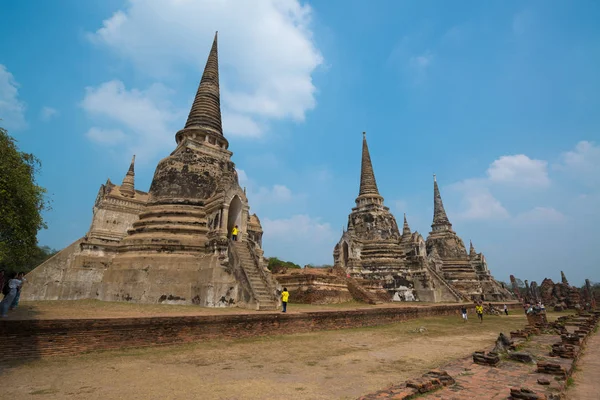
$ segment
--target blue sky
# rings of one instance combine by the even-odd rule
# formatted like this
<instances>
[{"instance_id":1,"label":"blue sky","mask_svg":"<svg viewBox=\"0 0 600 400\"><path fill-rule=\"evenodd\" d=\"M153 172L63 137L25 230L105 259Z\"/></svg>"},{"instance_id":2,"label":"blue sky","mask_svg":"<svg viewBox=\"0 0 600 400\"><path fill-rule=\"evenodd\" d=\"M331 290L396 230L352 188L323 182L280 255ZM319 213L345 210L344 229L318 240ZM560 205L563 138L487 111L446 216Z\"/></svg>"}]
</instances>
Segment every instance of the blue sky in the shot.
<instances>
[{"instance_id":1,"label":"blue sky","mask_svg":"<svg viewBox=\"0 0 600 400\"><path fill-rule=\"evenodd\" d=\"M596 1L505 1L501 2L387 1L339 1L301 2L294 0L236 1L114 0L98 2L24 0L0 4L0 119L24 151L35 153L43 162L40 181L51 193L54 208L45 214L49 228L39 233L40 244L61 248L85 234L91 221L93 203L101 182L122 180L132 154L136 154L136 188L148 191L156 163L175 148L174 133L184 125L215 31L219 31L223 125L253 210L260 216L265 232L265 254L305 264L331 263L333 250L358 192L362 130L366 132L380 192L398 221L405 211L412 229L428 235L432 216L432 174L436 172L447 211L457 233L485 254L494 276L507 281L509 274L540 282L545 276L557 280L562 269L575 284L588 277L600 282L600 256L595 247L600 223L600 29L600 4Z\"/></svg>"}]
</instances>

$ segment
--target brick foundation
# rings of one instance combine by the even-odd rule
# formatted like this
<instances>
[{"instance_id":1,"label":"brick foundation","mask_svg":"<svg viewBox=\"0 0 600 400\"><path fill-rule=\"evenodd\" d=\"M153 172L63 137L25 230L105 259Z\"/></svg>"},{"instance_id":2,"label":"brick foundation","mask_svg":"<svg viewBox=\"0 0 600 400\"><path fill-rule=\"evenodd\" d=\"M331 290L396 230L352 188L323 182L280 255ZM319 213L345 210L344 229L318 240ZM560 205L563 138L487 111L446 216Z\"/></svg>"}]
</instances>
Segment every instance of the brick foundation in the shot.
<instances>
[{"instance_id":1,"label":"brick foundation","mask_svg":"<svg viewBox=\"0 0 600 400\"><path fill-rule=\"evenodd\" d=\"M28 320L16 320L0 321L0 362L12 359L35 358L59 355L72 355L92 351L186 343L219 338L238 338L267 335L301 333L305 332L374 326L425 317L459 315L461 304L423 307L398 307L329 311L307 312L292 314L275 313L174 317L84 319Z\"/></svg>"}]
</instances>

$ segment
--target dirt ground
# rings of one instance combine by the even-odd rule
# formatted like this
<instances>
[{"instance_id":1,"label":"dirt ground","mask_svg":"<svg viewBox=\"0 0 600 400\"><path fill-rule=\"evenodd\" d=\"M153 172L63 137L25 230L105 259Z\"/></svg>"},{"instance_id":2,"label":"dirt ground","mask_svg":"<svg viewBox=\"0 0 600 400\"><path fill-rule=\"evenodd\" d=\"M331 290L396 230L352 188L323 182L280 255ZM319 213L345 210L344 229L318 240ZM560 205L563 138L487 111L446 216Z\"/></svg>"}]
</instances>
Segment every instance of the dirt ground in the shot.
<instances>
[{"instance_id":1,"label":"dirt ground","mask_svg":"<svg viewBox=\"0 0 600 400\"><path fill-rule=\"evenodd\" d=\"M589 339L580 359L579 360L572 380L574 383L567 391L567 399L572 400L598 400L600 397L600 383L598 378L600 377L600 333L597 328L595 332Z\"/></svg>"},{"instance_id":2,"label":"dirt ground","mask_svg":"<svg viewBox=\"0 0 600 400\"><path fill-rule=\"evenodd\" d=\"M464 324L459 317L435 317L376 327L246 339L220 340L188 345L95 353L72 357L65 357L15 364L5 368L0 374L2 382L1 399L212 399L351 399L418 375L458 357L464 357L475 351L489 348L499 333L521 328L527 321L521 312L514 312L509 316L486 316L483 325L473 319Z\"/></svg>"},{"instance_id":3,"label":"dirt ground","mask_svg":"<svg viewBox=\"0 0 600 400\"><path fill-rule=\"evenodd\" d=\"M153 317L162 316L182 316L265 313L264 312L239 308L217 308L201 307L194 305L141 304L118 302L107 302L95 300L78 300L76 301L22 301L16 310L9 312L9 319L67 319L76 318L80 319L93 318ZM292 303L288 305L288 313L309 312L327 310L360 309L400 307L427 307L445 305L441 303L412 302L390 303L372 305L352 301L344 303L325 305L296 304ZM447 303L451 305L456 305L456 303Z\"/></svg>"}]
</instances>

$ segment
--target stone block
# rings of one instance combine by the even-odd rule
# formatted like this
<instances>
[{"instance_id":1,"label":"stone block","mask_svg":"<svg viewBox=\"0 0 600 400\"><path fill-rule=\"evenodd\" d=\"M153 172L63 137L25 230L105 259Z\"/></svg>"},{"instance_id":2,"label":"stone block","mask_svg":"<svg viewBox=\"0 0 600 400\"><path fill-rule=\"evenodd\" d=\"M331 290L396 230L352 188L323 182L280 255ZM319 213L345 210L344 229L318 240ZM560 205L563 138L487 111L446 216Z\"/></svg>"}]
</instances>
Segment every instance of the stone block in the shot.
<instances>
[{"instance_id":1,"label":"stone block","mask_svg":"<svg viewBox=\"0 0 600 400\"><path fill-rule=\"evenodd\" d=\"M567 372L565 368L559 364L548 362L542 361L537 362L537 373L543 373L565 378L567 377Z\"/></svg>"},{"instance_id":2,"label":"stone block","mask_svg":"<svg viewBox=\"0 0 600 400\"><path fill-rule=\"evenodd\" d=\"M490 352L486 354L482 351L478 351L473 353L473 361L474 363L482 365L495 366L500 362L500 359L498 354L493 352Z\"/></svg>"},{"instance_id":3,"label":"stone block","mask_svg":"<svg viewBox=\"0 0 600 400\"><path fill-rule=\"evenodd\" d=\"M531 354L524 352L512 352L508 354L509 359L520 362L525 363L533 363L535 362Z\"/></svg>"},{"instance_id":4,"label":"stone block","mask_svg":"<svg viewBox=\"0 0 600 400\"><path fill-rule=\"evenodd\" d=\"M425 393L433 391L443 387L443 386L440 380L436 378L424 377L406 381L406 385L407 387L416 389L420 394Z\"/></svg>"},{"instance_id":5,"label":"stone block","mask_svg":"<svg viewBox=\"0 0 600 400\"><path fill-rule=\"evenodd\" d=\"M574 359L578 352L578 347L571 344L567 344L560 342L552 345L552 350L551 348L550 356L563 358L568 359Z\"/></svg>"},{"instance_id":6,"label":"stone block","mask_svg":"<svg viewBox=\"0 0 600 400\"><path fill-rule=\"evenodd\" d=\"M510 388L510 399L523 400L545 400L548 398L543 394L537 393L532 390L525 388Z\"/></svg>"},{"instance_id":7,"label":"stone block","mask_svg":"<svg viewBox=\"0 0 600 400\"><path fill-rule=\"evenodd\" d=\"M448 386L454 384L455 382L454 378L453 378L445 371L436 369L430 371L423 375L424 377L428 377L432 378L437 379L441 382L443 386Z\"/></svg>"}]
</instances>

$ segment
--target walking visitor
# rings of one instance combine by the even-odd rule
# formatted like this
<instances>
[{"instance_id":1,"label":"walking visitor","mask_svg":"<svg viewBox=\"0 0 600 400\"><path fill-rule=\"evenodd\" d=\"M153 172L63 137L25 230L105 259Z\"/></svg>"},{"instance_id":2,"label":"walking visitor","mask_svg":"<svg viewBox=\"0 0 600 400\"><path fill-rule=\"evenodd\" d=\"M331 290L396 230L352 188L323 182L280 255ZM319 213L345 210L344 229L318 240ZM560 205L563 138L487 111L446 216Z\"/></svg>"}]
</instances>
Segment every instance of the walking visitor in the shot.
<instances>
[{"instance_id":1,"label":"walking visitor","mask_svg":"<svg viewBox=\"0 0 600 400\"><path fill-rule=\"evenodd\" d=\"M507 315L509 315L507 306L508 305L504 304L504 311L505 315L509 316Z\"/></svg>"},{"instance_id":2,"label":"walking visitor","mask_svg":"<svg viewBox=\"0 0 600 400\"><path fill-rule=\"evenodd\" d=\"M461 309L461 311L462 317L465 323L466 323L468 319L467 310L466 306L463 305Z\"/></svg>"},{"instance_id":3,"label":"walking visitor","mask_svg":"<svg viewBox=\"0 0 600 400\"><path fill-rule=\"evenodd\" d=\"M233 241L237 241L237 237L239 233L239 230L238 225L235 225L233 229L232 230L232 239Z\"/></svg>"},{"instance_id":4,"label":"walking visitor","mask_svg":"<svg viewBox=\"0 0 600 400\"><path fill-rule=\"evenodd\" d=\"M475 308L476 308L476 312L479 320L481 324L483 320L483 305L480 303L478 303Z\"/></svg>"},{"instance_id":5,"label":"walking visitor","mask_svg":"<svg viewBox=\"0 0 600 400\"><path fill-rule=\"evenodd\" d=\"M281 294L282 304L282 312L284 312L285 313L287 309L287 305L289 297L289 293L285 287L284 286L283 291Z\"/></svg>"}]
</instances>

